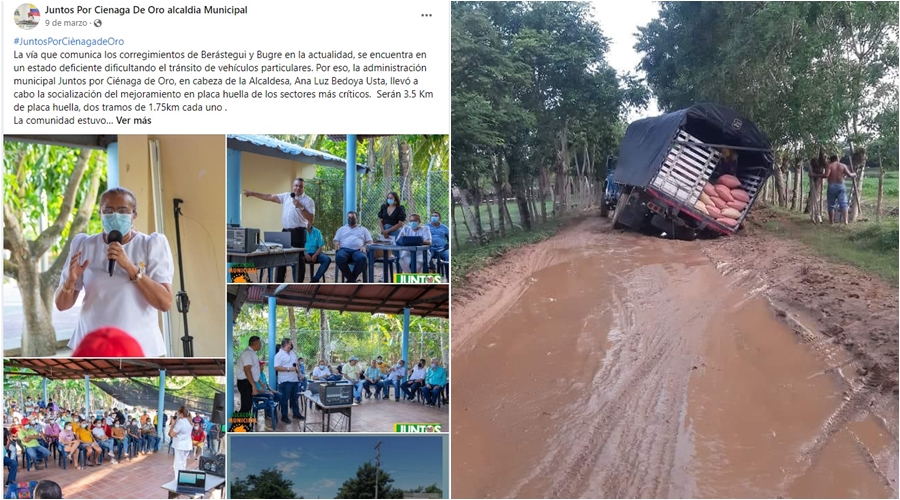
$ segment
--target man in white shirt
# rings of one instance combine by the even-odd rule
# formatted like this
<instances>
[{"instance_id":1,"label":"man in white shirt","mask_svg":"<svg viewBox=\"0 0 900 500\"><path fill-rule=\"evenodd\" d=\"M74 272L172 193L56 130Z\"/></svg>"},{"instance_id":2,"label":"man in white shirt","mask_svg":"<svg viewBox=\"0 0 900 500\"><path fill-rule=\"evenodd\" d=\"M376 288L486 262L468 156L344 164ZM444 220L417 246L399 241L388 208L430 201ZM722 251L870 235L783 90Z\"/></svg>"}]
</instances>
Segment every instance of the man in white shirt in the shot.
<instances>
[{"instance_id":1,"label":"man in white shirt","mask_svg":"<svg viewBox=\"0 0 900 500\"><path fill-rule=\"evenodd\" d=\"M425 359L420 359L419 363L412 368L412 372L407 381L401 385L401 387L406 396L406 401L413 402L415 399L415 394L424 383L426 375Z\"/></svg>"},{"instance_id":2,"label":"man in white shirt","mask_svg":"<svg viewBox=\"0 0 900 500\"><path fill-rule=\"evenodd\" d=\"M349 282L355 283L360 275L366 270L368 262L366 252L366 245L374 243L371 234L366 228L358 224L358 217L356 213L351 211L347 215L348 224L338 229L333 240L336 252L335 259L336 265ZM349 269L352 263L353 269Z\"/></svg>"},{"instance_id":3,"label":"man in white shirt","mask_svg":"<svg viewBox=\"0 0 900 500\"><path fill-rule=\"evenodd\" d=\"M315 210L315 203L305 192L305 182L303 178L294 179L291 192L276 194L264 194L248 190L243 191L245 196L251 196L282 205L282 231L291 233L291 246L301 250L300 263L297 267L298 283L305 281L305 254L304 256L307 231L313 225ZM284 282L287 266L277 267L275 281L279 283Z\"/></svg>"},{"instance_id":4,"label":"man in white shirt","mask_svg":"<svg viewBox=\"0 0 900 500\"><path fill-rule=\"evenodd\" d=\"M419 214L413 214L409 216L409 221L401 230L397 239L407 236L418 236L423 238L422 245L431 246L431 233L429 227L421 224L421 219ZM399 259L400 267L404 273L409 273L411 268L411 252L404 250L400 252ZM416 272L423 273L427 272L426 262L426 252L415 252L416 256Z\"/></svg>"},{"instance_id":5,"label":"man in white shirt","mask_svg":"<svg viewBox=\"0 0 900 500\"><path fill-rule=\"evenodd\" d=\"M254 335L249 339L247 348L240 355L235 371L238 389L241 396L241 405L240 409L241 413L251 413L253 396L257 394L256 382L260 381L260 373L259 360L257 353L261 348L261 341L260 337Z\"/></svg>"},{"instance_id":6,"label":"man in white shirt","mask_svg":"<svg viewBox=\"0 0 900 500\"><path fill-rule=\"evenodd\" d=\"M289 404L293 412L293 418L298 419L304 419L300 412L298 403L299 393L299 373L298 360L296 355L293 351L293 344L290 338L286 338L282 340L280 351L275 355L274 364L277 375L279 391L281 394L281 421L287 424L292 422L287 416L287 412Z\"/></svg>"},{"instance_id":7,"label":"man in white shirt","mask_svg":"<svg viewBox=\"0 0 900 500\"><path fill-rule=\"evenodd\" d=\"M387 376L387 379L384 385L384 400L388 400L390 395L390 387L393 386L395 394L395 402L399 402L401 391L401 381L406 375L405 360L400 360L395 365L391 367L390 371Z\"/></svg>"}]
</instances>

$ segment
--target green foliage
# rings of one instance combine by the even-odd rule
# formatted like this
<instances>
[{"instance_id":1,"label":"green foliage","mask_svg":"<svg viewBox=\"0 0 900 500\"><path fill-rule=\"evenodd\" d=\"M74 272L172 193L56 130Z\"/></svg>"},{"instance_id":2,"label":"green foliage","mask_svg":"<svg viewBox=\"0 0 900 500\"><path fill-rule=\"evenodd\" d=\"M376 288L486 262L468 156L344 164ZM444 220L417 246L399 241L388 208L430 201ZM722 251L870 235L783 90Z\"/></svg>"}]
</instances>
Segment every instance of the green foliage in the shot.
<instances>
[{"instance_id":1,"label":"green foliage","mask_svg":"<svg viewBox=\"0 0 900 500\"><path fill-rule=\"evenodd\" d=\"M349 479L343 483L338 492L336 498L341 499L375 499L376 475L376 467L369 463L366 463L359 467L356 477ZM394 481L387 472L382 470L377 473L378 497L387 499L396 498L403 498L403 493L401 490L393 489L391 485Z\"/></svg>"},{"instance_id":2,"label":"green foliage","mask_svg":"<svg viewBox=\"0 0 900 500\"><path fill-rule=\"evenodd\" d=\"M230 492L231 498L242 499L292 499L296 498L293 490L293 481L286 479L280 470L273 468L271 469L264 469L258 474L249 474L245 479L239 478L232 480L230 488Z\"/></svg>"},{"instance_id":3,"label":"green foliage","mask_svg":"<svg viewBox=\"0 0 900 500\"><path fill-rule=\"evenodd\" d=\"M883 192L884 200L885 205L883 209L889 209L893 206L896 207L900 193L898 190L898 171L885 172ZM868 171L864 180L861 194L865 202L869 204L873 204L877 201L878 171Z\"/></svg>"}]
</instances>

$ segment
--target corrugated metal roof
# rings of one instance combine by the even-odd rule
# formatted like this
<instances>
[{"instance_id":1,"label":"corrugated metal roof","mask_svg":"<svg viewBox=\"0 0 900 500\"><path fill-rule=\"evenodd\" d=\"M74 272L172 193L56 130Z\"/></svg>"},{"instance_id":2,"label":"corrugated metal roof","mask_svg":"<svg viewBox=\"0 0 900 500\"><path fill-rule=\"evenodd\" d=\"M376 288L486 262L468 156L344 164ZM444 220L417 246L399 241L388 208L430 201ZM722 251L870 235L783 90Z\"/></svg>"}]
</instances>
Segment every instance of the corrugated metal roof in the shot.
<instances>
[{"instance_id":1,"label":"corrugated metal roof","mask_svg":"<svg viewBox=\"0 0 900 500\"><path fill-rule=\"evenodd\" d=\"M51 380L68 379L83 379L86 374L96 379L111 378L159 377L159 370L165 369L168 376L225 376L225 360L213 358L46 358L6 358L3 366L10 367L28 368ZM8 372L5 376L12 375Z\"/></svg>"},{"instance_id":2,"label":"corrugated metal roof","mask_svg":"<svg viewBox=\"0 0 900 500\"><path fill-rule=\"evenodd\" d=\"M395 314L402 314L404 308L409 307L413 316L449 318L449 287L445 285L390 285L360 284L355 286L347 284L331 285L306 285L287 285L280 289L280 285L232 285L227 288L230 295L236 294L239 287L247 289L246 303L266 303L269 296L275 295L277 305L281 305L317 309L337 310L341 312L357 312Z\"/></svg>"},{"instance_id":3,"label":"corrugated metal roof","mask_svg":"<svg viewBox=\"0 0 900 500\"><path fill-rule=\"evenodd\" d=\"M273 157L342 169L346 168L346 159L324 152L303 147L265 135L247 134L227 134L228 148ZM364 165L357 164L357 171L364 174L368 168Z\"/></svg>"}]
</instances>

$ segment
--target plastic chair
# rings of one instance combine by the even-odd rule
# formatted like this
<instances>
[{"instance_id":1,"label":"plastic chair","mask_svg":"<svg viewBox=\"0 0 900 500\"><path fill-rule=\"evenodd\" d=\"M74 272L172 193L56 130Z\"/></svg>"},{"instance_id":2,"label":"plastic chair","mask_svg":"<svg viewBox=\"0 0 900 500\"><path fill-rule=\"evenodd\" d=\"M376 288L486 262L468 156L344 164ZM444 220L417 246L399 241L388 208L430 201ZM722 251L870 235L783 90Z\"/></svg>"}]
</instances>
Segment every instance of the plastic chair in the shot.
<instances>
[{"instance_id":1,"label":"plastic chair","mask_svg":"<svg viewBox=\"0 0 900 500\"><path fill-rule=\"evenodd\" d=\"M254 398L253 403L252 410L254 414L258 414L259 410L270 410L273 430L277 429L277 424L278 420L277 415L278 404L274 402L274 400L267 398Z\"/></svg>"}]
</instances>

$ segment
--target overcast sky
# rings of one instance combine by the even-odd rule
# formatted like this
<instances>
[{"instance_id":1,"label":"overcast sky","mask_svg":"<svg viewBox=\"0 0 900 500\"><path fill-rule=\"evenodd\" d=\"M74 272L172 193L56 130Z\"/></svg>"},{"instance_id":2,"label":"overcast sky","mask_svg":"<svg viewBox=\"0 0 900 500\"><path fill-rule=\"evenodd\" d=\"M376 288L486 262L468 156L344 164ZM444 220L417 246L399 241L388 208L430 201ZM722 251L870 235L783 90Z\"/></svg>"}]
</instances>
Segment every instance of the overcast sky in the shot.
<instances>
[{"instance_id":1,"label":"overcast sky","mask_svg":"<svg viewBox=\"0 0 900 500\"><path fill-rule=\"evenodd\" d=\"M613 2L593 0L594 17L600 25L604 35L610 38L610 50L607 56L608 63L621 74L629 72L639 74L642 78L644 73L638 72L636 68L640 61L642 55L633 49L636 42L636 35L638 26L644 26L657 16L659 8L658 2L646 0L630 0L626 2ZM660 114L655 99L652 99L647 109L629 116L629 122L639 117L654 116Z\"/></svg>"}]
</instances>

